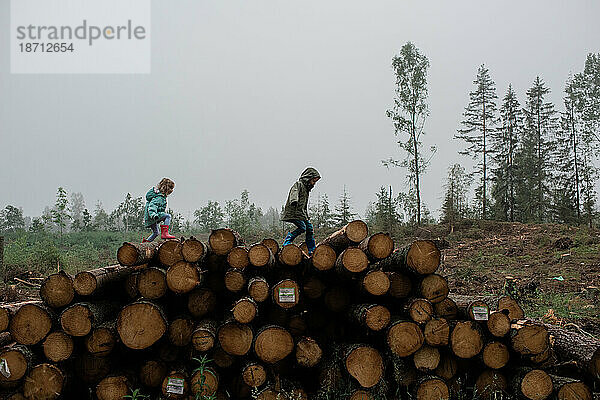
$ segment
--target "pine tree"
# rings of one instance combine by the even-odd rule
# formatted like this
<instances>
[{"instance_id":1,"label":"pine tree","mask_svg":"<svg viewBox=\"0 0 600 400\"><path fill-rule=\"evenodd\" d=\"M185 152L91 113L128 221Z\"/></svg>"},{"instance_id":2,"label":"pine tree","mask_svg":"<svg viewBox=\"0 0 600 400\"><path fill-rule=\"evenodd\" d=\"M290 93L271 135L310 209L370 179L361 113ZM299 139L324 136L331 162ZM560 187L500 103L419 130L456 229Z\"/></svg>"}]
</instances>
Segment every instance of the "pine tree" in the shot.
<instances>
[{"instance_id":1,"label":"pine tree","mask_svg":"<svg viewBox=\"0 0 600 400\"><path fill-rule=\"evenodd\" d=\"M442 214L441 223L450 223L450 229L453 233L455 223L459 220L466 217L468 210L468 203L467 194L472 183L472 176L466 174L465 169L461 164L455 164L449 167L447 181L445 185L446 191L442 208Z\"/></svg>"},{"instance_id":2,"label":"pine tree","mask_svg":"<svg viewBox=\"0 0 600 400\"><path fill-rule=\"evenodd\" d=\"M467 148L459 153L470 156L477 161L475 174L481 175L481 182L480 189L476 191L480 196L481 206L481 218L485 219L488 215L488 170L489 156L491 152L490 137L496 129L497 119L496 99L497 99L495 84L489 74L489 70L482 64L478 70L476 80L472 82L477 86L474 91L470 92L470 100L464 111L464 115L465 119L461 122L464 128L459 130L454 137L466 141Z\"/></svg>"},{"instance_id":3,"label":"pine tree","mask_svg":"<svg viewBox=\"0 0 600 400\"><path fill-rule=\"evenodd\" d=\"M515 187L516 183L515 156L523 129L522 113L520 104L514 91L510 83L500 110L500 120L501 124L497 130L492 133L492 152L495 166L492 170L494 185L492 189L492 197L494 201L494 217L502 220L515 221Z\"/></svg>"},{"instance_id":4,"label":"pine tree","mask_svg":"<svg viewBox=\"0 0 600 400\"><path fill-rule=\"evenodd\" d=\"M387 111L387 116L394 122L394 135L399 136L405 134L409 137L403 137L398 140L398 144L407 154L404 160L395 160L391 158L382 162L387 166L398 166L407 168L409 181L415 194L416 204L416 216L417 224L421 224L421 198L420 179L428 163L423 157L421 149L422 145L421 137L424 133L424 122L429 113L427 101L428 92L427 85L427 73L429 62L426 56L420 53L413 43L409 42L402 47L400 55L393 57L392 64L396 78L396 84L394 102L394 107ZM436 148L431 148L433 154Z\"/></svg>"},{"instance_id":5,"label":"pine tree","mask_svg":"<svg viewBox=\"0 0 600 400\"><path fill-rule=\"evenodd\" d=\"M346 187L344 184L343 192L339 199L338 205L336 205L335 210L336 211L333 215L333 220L336 226L340 227L345 225L352 221L357 214L352 212L352 207L350 201L351 199L346 189Z\"/></svg>"},{"instance_id":6,"label":"pine tree","mask_svg":"<svg viewBox=\"0 0 600 400\"><path fill-rule=\"evenodd\" d=\"M556 132L557 124L556 112L552 103L545 101L545 97L551 91L538 76L532 86L527 92L527 98L524 110L524 132L520 148L516 159L518 172L517 201L521 220L525 222L537 221L538 222L547 221L550 207L550 195L551 191L549 183L552 177L550 165L552 153L555 146L554 136Z\"/></svg>"},{"instance_id":7,"label":"pine tree","mask_svg":"<svg viewBox=\"0 0 600 400\"><path fill-rule=\"evenodd\" d=\"M67 221L72 217L69 214L68 200L67 193L62 187L59 187L57 191L57 196L55 206L51 211L52 217L52 221L59 227L60 236L62 236L63 232L67 225Z\"/></svg>"},{"instance_id":8,"label":"pine tree","mask_svg":"<svg viewBox=\"0 0 600 400\"><path fill-rule=\"evenodd\" d=\"M206 206L194 211L194 222L200 226L203 232L207 233L222 226L224 221L224 214L218 202L209 200Z\"/></svg>"}]
</instances>

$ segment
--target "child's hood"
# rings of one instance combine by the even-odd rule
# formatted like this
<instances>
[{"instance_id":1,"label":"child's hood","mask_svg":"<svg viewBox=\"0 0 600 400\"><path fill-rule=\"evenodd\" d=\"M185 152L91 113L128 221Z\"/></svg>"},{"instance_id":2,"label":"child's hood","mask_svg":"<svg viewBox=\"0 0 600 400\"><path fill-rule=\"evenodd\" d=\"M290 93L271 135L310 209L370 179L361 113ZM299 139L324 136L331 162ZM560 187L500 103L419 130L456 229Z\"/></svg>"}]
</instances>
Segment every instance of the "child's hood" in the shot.
<instances>
[{"instance_id":1,"label":"child's hood","mask_svg":"<svg viewBox=\"0 0 600 400\"><path fill-rule=\"evenodd\" d=\"M308 183L311 179L315 178L319 178L321 177L319 173L315 168L309 167L305 169L301 175L300 180L304 183Z\"/></svg>"},{"instance_id":2,"label":"child's hood","mask_svg":"<svg viewBox=\"0 0 600 400\"><path fill-rule=\"evenodd\" d=\"M155 187L152 187L146 194L146 201L148 201L148 202L157 197L160 196L164 197L164 195L158 191Z\"/></svg>"}]
</instances>

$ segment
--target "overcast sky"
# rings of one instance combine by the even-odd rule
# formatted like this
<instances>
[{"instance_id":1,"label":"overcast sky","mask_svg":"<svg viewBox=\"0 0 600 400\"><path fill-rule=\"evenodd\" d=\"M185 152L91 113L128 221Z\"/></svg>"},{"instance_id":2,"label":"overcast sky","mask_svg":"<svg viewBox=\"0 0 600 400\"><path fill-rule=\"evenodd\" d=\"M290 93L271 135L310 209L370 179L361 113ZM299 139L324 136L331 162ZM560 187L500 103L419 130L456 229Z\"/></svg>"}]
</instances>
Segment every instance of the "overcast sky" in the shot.
<instances>
[{"instance_id":1,"label":"overcast sky","mask_svg":"<svg viewBox=\"0 0 600 400\"><path fill-rule=\"evenodd\" d=\"M464 146L454 138L479 64L486 63L501 99L511 82L522 101L537 74L552 88L551 98L562 110L562 89L569 74L581 71L587 53L600 51L600 1L471 1L227 0L152 1L152 73L145 75L10 75L9 42L9 0L0 0L0 147L2 151L0 174L0 207L10 204L23 207L26 215L40 215L44 207L54 203L57 186L84 194L89 209L100 199L109 211L129 192L139 197L165 175L177 183L168 205L186 215L209 200L226 201L248 188L252 200L264 209L282 206L291 185L306 166L315 166L323 177L315 190L337 199L346 184L356 210L362 214L380 186L392 184L395 192L408 189L402 169L387 170L379 161L390 156L401 157L385 110L392 105L394 82L390 59L410 40L431 60L428 78L430 115L426 123L425 149L434 143L439 149L423 179L423 200L437 216L448 166L456 161L470 167L470 161L456 152Z\"/></svg>"}]
</instances>

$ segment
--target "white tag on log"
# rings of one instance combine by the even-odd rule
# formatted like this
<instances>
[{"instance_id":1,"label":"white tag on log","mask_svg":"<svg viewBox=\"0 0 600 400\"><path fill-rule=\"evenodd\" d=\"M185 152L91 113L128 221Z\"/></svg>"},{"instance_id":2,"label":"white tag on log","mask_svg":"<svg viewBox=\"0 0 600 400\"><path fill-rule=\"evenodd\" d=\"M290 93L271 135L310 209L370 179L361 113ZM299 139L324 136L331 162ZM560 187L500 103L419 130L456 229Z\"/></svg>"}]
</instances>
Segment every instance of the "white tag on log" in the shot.
<instances>
[{"instance_id":1,"label":"white tag on log","mask_svg":"<svg viewBox=\"0 0 600 400\"><path fill-rule=\"evenodd\" d=\"M168 378L166 391L167 393L178 394L183 394L184 392L184 379L174 378Z\"/></svg>"},{"instance_id":2,"label":"white tag on log","mask_svg":"<svg viewBox=\"0 0 600 400\"><path fill-rule=\"evenodd\" d=\"M3 358L1 359L0 360L0 373L6 378L10 378L11 374L8 364L7 360Z\"/></svg>"},{"instance_id":3,"label":"white tag on log","mask_svg":"<svg viewBox=\"0 0 600 400\"><path fill-rule=\"evenodd\" d=\"M296 299L295 288L279 288L279 302L284 303L295 303Z\"/></svg>"},{"instance_id":4,"label":"white tag on log","mask_svg":"<svg viewBox=\"0 0 600 400\"><path fill-rule=\"evenodd\" d=\"M479 321L487 321L489 316L489 311L487 306L473 306L472 309L474 320Z\"/></svg>"}]
</instances>

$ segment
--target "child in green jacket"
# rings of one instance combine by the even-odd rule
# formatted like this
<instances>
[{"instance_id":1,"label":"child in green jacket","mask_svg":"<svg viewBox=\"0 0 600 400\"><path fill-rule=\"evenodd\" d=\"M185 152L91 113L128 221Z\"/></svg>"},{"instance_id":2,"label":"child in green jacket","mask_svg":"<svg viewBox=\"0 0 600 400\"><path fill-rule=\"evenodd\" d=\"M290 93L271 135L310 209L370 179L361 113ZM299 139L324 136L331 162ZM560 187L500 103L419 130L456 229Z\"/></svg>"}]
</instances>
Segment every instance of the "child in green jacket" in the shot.
<instances>
[{"instance_id":1,"label":"child in green jacket","mask_svg":"<svg viewBox=\"0 0 600 400\"><path fill-rule=\"evenodd\" d=\"M314 236L314 232L313 227L309 219L307 208L309 195L310 191L321 177L317 170L311 167L307 167L303 172L299 180L294 184L290 190L281 220L293 223L297 228L295 231L289 232L284 240L283 246L291 244L296 237L306 232L306 240L309 256L314 252L316 246Z\"/></svg>"},{"instance_id":2,"label":"child in green jacket","mask_svg":"<svg viewBox=\"0 0 600 400\"><path fill-rule=\"evenodd\" d=\"M161 235L161 239L176 239L176 237L169 234L169 227L172 216L165 212L167 205L167 196L173 192L175 185L173 181L167 178L163 178L156 187L151 188L146 195L146 203L144 215L144 224L146 228L152 228L152 234L141 242L152 242L158 235L158 231L159 223L164 221L164 224L160 225Z\"/></svg>"}]
</instances>

